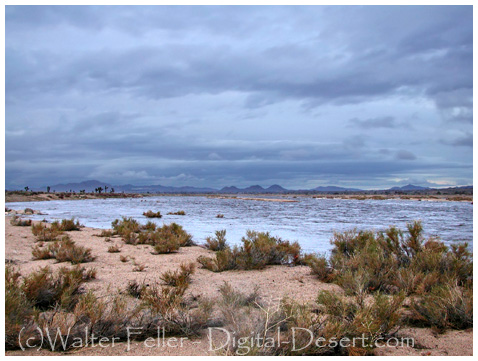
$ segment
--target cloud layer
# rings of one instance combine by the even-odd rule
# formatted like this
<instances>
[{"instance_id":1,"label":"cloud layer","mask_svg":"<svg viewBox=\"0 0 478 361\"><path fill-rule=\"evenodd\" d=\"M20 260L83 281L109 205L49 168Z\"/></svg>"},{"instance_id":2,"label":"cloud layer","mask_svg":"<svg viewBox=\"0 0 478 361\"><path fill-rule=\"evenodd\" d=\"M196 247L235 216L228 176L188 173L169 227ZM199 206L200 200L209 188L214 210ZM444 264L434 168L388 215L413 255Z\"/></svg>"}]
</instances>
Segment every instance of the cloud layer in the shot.
<instances>
[{"instance_id":1,"label":"cloud layer","mask_svg":"<svg viewBox=\"0 0 478 361\"><path fill-rule=\"evenodd\" d=\"M473 29L472 6L401 7L303 6L281 7L212 7L6 6L6 187L36 186L94 178L113 183L215 186L279 183L290 188L314 187L325 184L368 187L388 186L413 180L417 183L472 184L472 37Z\"/></svg>"}]
</instances>

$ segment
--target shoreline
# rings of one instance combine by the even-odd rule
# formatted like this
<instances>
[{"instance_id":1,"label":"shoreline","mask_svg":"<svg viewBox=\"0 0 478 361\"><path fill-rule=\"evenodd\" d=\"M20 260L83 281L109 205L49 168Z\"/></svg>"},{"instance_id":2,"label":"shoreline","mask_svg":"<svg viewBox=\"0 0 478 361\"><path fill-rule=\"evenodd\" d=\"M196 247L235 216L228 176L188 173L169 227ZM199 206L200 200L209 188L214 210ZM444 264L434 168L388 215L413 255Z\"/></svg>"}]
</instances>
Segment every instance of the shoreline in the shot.
<instances>
[{"instance_id":1,"label":"shoreline","mask_svg":"<svg viewBox=\"0 0 478 361\"><path fill-rule=\"evenodd\" d=\"M466 202L473 203L473 195L427 195L417 194L409 195L403 194L399 195L356 194L256 194L252 195L248 194L212 194L208 193L174 194L176 193L168 194L165 193L157 194L125 193L103 194L51 193L29 194L12 194L6 191L5 203L33 202L59 200L76 200L99 199L114 199L137 198L162 197L202 197L222 199L228 199L247 200L271 202L288 202L290 203L299 202L299 198L329 199L358 200L356 201L371 200L379 201L384 200L405 200L418 201L441 202Z\"/></svg>"}]
</instances>

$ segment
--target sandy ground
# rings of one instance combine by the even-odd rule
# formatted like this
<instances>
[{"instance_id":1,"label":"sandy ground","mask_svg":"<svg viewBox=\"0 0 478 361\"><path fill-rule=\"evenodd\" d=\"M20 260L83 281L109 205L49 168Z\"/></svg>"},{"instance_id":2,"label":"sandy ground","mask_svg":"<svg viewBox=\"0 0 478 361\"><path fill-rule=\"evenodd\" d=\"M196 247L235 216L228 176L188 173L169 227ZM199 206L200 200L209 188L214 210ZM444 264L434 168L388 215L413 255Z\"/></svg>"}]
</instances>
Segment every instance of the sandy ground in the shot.
<instances>
[{"instance_id":1,"label":"sandy ground","mask_svg":"<svg viewBox=\"0 0 478 361\"><path fill-rule=\"evenodd\" d=\"M182 248L178 253L166 255L154 255L151 246L145 245L134 246L125 244L120 238L113 237L111 242L105 242L105 238L97 237L101 230L84 227L81 231L67 232L76 243L91 248L96 261L82 265L97 268L97 279L85 284L85 288L94 290L98 296L105 295L124 289L130 280L145 281L149 283L160 283L159 275L166 270L177 269L182 262L195 262L199 255L212 255L212 252L198 246ZM259 271L230 271L219 273L214 273L201 268L197 262L197 269L192 278L188 296L194 296L214 298L219 296L218 288L226 281L236 288L244 292L251 292L257 284L262 298L278 298L289 296L301 302L313 302L319 290L343 291L336 285L322 283L312 276L308 267L271 266ZM442 335L434 335L431 330L414 328L401 330L403 335L413 336L418 347L386 347L376 351L383 355L472 355L472 331L450 331ZM5 216L5 261L15 264L23 275L47 265L55 269L64 265L53 260L33 260L31 252L35 239L29 227L17 227L10 225L10 216ZM117 344L113 347L90 347L78 350L71 353L77 355L208 355L209 342L206 334L197 340L185 340L183 347L146 347L143 342L134 342L127 353L127 343ZM25 352L21 351L7 352L7 355L43 355L52 354L45 350L39 351L30 350ZM143 272L133 272L133 260L147 267ZM121 247L121 253L108 253L107 250L113 243ZM120 262L120 255L129 256L130 260L126 263Z\"/></svg>"}]
</instances>

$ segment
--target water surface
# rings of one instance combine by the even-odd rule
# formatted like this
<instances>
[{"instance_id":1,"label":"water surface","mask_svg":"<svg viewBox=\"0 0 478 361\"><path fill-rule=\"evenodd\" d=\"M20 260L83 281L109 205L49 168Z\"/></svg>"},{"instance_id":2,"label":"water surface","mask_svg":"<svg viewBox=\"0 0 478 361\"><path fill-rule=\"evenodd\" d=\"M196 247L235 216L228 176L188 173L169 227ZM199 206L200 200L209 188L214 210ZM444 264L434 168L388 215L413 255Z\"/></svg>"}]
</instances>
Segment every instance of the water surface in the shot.
<instances>
[{"instance_id":1,"label":"water surface","mask_svg":"<svg viewBox=\"0 0 478 361\"><path fill-rule=\"evenodd\" d=\"M143 224L149 221L142 214L146 210L160 211L164 217L152 220L158 224L176 222L182 225L193 237L196 242L203 244L205 237L212 235L215 230L226 229L228 242L236 245L248 229L269 232L273 235L293 241L297 240L305 250L323 252L330 250L330 240L334 231L342 231L354 228L381 230L391 225L405 228L407 222L421 219L427 236L439 236L447 245L459 241L467 241L472 247L473 233L473 206L468 202L446 202L399 200L367 200L317 199L306 197L297 197L293 203L255 201L251 200L211 198L199 196L160 196L158 197L113 199L72 200L6 203L7 207L18 210L28 207L40 211L46 215L34 215L29 218L40 220L44 219L51 220L75 217L87 227L110 228L113 220L122 216L133 217ZM166 215L179 210L185 210L186 216ZM224 218L215 218L218 213L224 214Z\"/></svg>"}]
</instances>

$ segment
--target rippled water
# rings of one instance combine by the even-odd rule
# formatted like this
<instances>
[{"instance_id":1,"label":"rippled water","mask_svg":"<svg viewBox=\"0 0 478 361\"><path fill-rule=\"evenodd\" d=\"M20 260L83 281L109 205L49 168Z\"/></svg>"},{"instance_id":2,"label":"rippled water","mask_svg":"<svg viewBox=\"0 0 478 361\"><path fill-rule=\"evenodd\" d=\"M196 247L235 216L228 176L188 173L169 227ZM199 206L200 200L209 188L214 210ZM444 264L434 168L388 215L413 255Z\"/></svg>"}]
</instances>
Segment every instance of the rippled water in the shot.
<instances>
[{"instance_id":1,"label":"rippled water","mask_svg":"<svg viewBox=\"0 0 478 361\"><path fill-rule=\"evenodd\" d=\"M161 211L163 218L154 220L157 224L176 222L182 225L194 238L197 243L204 242L205 237L213 234L215 230L226 229L228 242L232 244L239 243L247 229L269 232L284 239L297 240L306 251L327 252L330 248L330 240L334 231L341 231L355 228L380 230L392 225L404 228L407 222L418 220L422 221L426 235L439 237L448 244L458 241L467 241L472 248L473 232L473 206L468 202L438 202L398 200L360 200L296 198L294 203L267 202L251 200L172 196L174 197L157 197L121 199L104 199L61 201L6 203L7 207L18 210L29 207L47 214L31 216L31 218L52 220L75 217L86 226L100 228L110 228L112 220L123 216L134 217L143 224L148 221L142 214L146 210ZM179 210L185 210L186 216L165 215ZM218 213L224 214L224 218L215 218Z\"/></svg>"}]
</instances>

